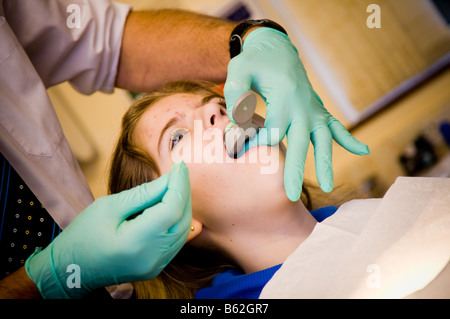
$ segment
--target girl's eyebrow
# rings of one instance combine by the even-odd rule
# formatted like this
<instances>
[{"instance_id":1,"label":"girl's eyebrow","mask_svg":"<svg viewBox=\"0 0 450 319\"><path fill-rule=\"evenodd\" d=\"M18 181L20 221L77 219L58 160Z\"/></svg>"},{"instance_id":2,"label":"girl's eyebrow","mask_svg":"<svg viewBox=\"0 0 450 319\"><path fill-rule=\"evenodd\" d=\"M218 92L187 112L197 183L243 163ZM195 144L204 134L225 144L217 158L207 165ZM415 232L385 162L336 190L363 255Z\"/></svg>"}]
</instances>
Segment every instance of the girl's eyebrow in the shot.
<instances>
[{"instance_id":1,"label":"girl's eyebrow","mask_svg":"<svg viewBox=\"0 0 450 319\"><path fill-rule=\"evenodd\" d=\"M223 100L224 98L218 94L211 94L211 95L204 97L201 101L200 105L198 107L202 106L208 103L215 98L218 98Z\"/></svg>"},{"instance_id":2,"label":"girl's eyebrow","mask_svg":"<svg viewBox=\"0 0 450 319\"><path fill-rule=\"evenodd\" d=\"M168 129L178 123L181 119L178 117L173 117L168 121L161 131L158 142L158 153L160 156L162 138L165 133L167 130Z\"/></svg>"}]
</instances>

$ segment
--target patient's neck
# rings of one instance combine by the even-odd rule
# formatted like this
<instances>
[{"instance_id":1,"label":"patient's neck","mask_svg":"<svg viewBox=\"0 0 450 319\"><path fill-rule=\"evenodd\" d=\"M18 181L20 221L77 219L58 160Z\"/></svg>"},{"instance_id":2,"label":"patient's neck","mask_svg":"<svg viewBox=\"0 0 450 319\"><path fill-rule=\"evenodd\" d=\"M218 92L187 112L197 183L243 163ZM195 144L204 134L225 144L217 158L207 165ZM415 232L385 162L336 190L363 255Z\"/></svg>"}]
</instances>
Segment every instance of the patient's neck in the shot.
<instances>
[{"instance_id":1,"label":"patient's neck","mask_svg":"<svg viewBox=\"0 0 450 319\"><path fill-rule=\"evenodd\" d=\"M296 249L312 232L317 222L305 207L301 201L293 203L288 200L278 204L274 207L267 206L259 213L260 218L255 218L253 223L246 225L242 225L241 229L234 229L230 234L229 240L225 240L224 249L246 273L251 273L265 269L283 263L289 255L293 253Z\"/></svg>"}]
</instances>

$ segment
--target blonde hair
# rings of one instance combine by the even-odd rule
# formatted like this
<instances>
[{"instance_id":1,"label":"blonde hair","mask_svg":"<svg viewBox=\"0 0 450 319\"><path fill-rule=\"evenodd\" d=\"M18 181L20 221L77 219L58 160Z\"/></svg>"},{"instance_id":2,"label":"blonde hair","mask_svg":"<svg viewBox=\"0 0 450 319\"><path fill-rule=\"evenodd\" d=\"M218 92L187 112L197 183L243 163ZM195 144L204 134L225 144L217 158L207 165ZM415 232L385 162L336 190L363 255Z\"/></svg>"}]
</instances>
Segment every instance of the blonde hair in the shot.
<instances>
[{"instance_id":1,"label":"blonde hair","mask_svg":"<svg viewBox=\"0 0 450 319\"><path fill-rule=\"evenodd\" d=\"M111 194L125 190L153 180L161 175L158 165L152 157L136 144L135 130L139 120L144 112L152 105L163 98L179 93L194 93L208 98L212 96L223 97L218 91L216 86L212 83L195 81L178 81L167 84L164 88L150 92L135 102L123 116L121 132L114 151L110 169L108 188ZM200 251L186 244L178 255L171 261L161 274L151 280L134 283L136 298L193 298L197 290L210 286L212 279L227 268L238 268L214 252L206 251ZM307 207L311 207L308 194L305 188L301 198Z\"/></svg>"}]
</instances>

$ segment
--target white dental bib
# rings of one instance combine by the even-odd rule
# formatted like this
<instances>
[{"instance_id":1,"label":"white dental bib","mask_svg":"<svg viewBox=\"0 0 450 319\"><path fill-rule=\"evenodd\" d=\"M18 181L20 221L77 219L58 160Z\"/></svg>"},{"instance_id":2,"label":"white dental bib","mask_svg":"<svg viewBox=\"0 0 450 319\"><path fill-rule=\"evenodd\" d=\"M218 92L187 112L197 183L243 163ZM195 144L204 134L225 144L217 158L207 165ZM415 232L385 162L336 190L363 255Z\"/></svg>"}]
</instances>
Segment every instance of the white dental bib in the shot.
<instances>
[{"instance_id":1,"label":"white dental bib","mask_svg":"<svg viewBox=\"0 0 450 319\"><path fill-rule=\"evenodd\" d=\"M450 260L450 179L438 178L399 177L382 199L353 200L341 206L335 214L316 226L312 233L285 262L263 289L260 298L403 298L407 297L446 298L450 296L450 273L448 264Z\"/></svg>"}]
</instances>

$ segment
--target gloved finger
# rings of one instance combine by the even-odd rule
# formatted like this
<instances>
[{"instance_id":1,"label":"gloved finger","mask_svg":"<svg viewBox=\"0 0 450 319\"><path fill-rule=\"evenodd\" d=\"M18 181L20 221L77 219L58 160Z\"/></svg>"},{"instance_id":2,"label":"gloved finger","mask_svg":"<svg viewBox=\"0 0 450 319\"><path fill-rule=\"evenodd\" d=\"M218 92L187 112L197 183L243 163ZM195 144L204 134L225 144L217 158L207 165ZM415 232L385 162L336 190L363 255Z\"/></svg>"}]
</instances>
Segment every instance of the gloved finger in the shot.
<instances>
[{"instance_id":1,"label":"gloved finger","mask_svg":"<svg viewBox=\"0 0 450 319\"><path fill-rule=\"evenodd\" d=\"M260 128L256 136L252 139L246 142L244 147L241 152L237 154L237 159L241 156L249 149L255 147L259 145L275 145L279 143L283 139L290 124L291 117L285 116L280 112L273 114L271 113L274 108L278 105L282 110L281 105L286 102L276 99L271 99L267 104L266 118L264 122L264 127Z\"/></svg>"},{"instance_id":2,"label":"gloved finger","mask_svg":"<svg viewBox=\"0 0 450 319\"><path fill-rule=\"evenodd\" d=\"M279 113L274 116L271 112L276 106L271 104L267 109L265 122L264 126L266 130L266 140L268 145L275 145L279 143L283 139L290 124L291 117L287 116L282 116L284 115ZM278 106L281 110L281 105Z\"/></svg>"},{"instance_id":3,"label":"gloved finger","mask_svg":"<svg viewBox=\"0 0 450 319\"><path fill-rule=\"evenodd\" d=\"M159 265L160 269L152 269L152 272L156 275L162 271L167 265L178 253L182 249L186 242L186 240L190 231L190 227L187 227L183 232L175 234L176 233L172 233L165 236L164 244L162 246L164 250L159 252L162 252L161 259L162 263Z\"/></svg>"},{"instance_id":4,"label":"gloved finger","mask_svg":"<svg viewBox=\"0 0 450 319\"><path fill-rule=\"evenodd\" d=\"M268 133L266 128L260 128L256 136L252 139L246 142L243 152L240 153L242 153L246 151L251 148L255 147L259 145L268 145L269 143L268 137Z\"/></svg>"},{"instance_id":5,"label":"gloved finger","mask_svg":"<svg viewBox=\"0 0 450 319\"><path fill-rule=\"evenodd\" d=\"M317 129L311 133L311 140L313 144L314 148L314 153L316 173L317 179L321 188L324 192L330 192L333 188L333 179L332 156L332 137L330 132L328 128L324 126Z\"/></svg>"},{"instance_id":6,"label":"gloved finger","mask_svg":"<svg viewBox=\"0 0 450 319\"><path fill-rule=\"evenodd\" d=\"M126 236L132 240L137 242L132 243L133 247L137 247L145 253L140 253L141 259L144 264L142 273L146 276L135 280L143 280L151 278L161 272L183 247L189 234L192 216L191 209L191 198L188 171L184 163L180 164L174 164L171 170L168 189L162 201L153 207L146 210L134 220L129 221ZM155 264L155 257L157 261ZM149 269L148 267L153 264Z\"/></svg>"},{"instance_id":7,"label":"gloved finger","mask_svg":"<svg viewBox=\"0 0 450 319\"><path fill-rule=\"evenodd\" d=\"M180 219L176 224L172 226L164 236L164 240L161 244L165 251L162 256L165 261L161 266L161 270L175 257L185 244L190 231L191 219L191 197L189 191L188 199L184 208L182 217Z\"/></svg>"},{"instance_id":8,"label":"gloved finger","mask_svg":"<svg viewBox=\"0 0 450 319\"><path fill-rule=\"evenodd\" d=\"M251 148L261 145L275 145L277 144L282 140L278 137L281 135L278 128L266 129L268 128L260 128L256 136L252 139L247 141L244 146L242 150L237 154L237 158L241 157L245 152ZM284 133L283 136L284 138Z\"/></svg>"},{"instance_id":9,"label":"gloved finger","mask_svg":"<svg viewBox=\"0 0 450 319\"><path fill-rule=\"evenodd\" d=\"M309 135L309 131L305 126L298 123L293 123L289 128L287 132L287 146L284 175L284 184L287 196L292 201L297 201L300 197L302 189L305 162L310 140Z\"/></svg>"},{"instance_id":10,"label":"gloved finger","mask_svg":"<svg viewBox=\"0 0 450 319\"><path fill-rule=\"evenodd\" d=\"M247 141L242 149L236 156L236 158L240 158L245 152L251 148L255 147L259 145L268 145L268 141L267 130L266 128L260 128L260 129L257 134L253 139Z\"/></svg>"},{"instance_id":11,"label":"gloved finger","mask_svg":"<svg viewBox=\"0 0 450 319\"><path fill-rule=\"evenodd\" d=\"M353 137L341 123L337 119L333 119L329 125L328 125L331 132L333 138L336 142L347 150L357 155L369 155L370 151L367 145L359 141Z\"/></svg>"},{"instance_id":12,"label":"gloved finger","mask_svg":"<svg viewBox=\"0 0 450 319\"><path fill-rule=\"evenodd\" d=\"M316 91L312 89L314 95L317 100L322 106L324 105L322 100L319 95L315 92Z\"/></svg>"},{"instance_id":13,"label":"gloved finger","mask_svg":"<svg viewBox=\"0 0 450 319\"><path fill-rule=\"evenodd\" d=\"M184 245L184 243L189 233L192 219L192 204L190 187L188 191L187 198L182 215L178 222L177 222L169 229L169 233L176 234L180 234L180 240L182 240Z\"/></svg>"},{"instance_id":14,"label":"gloved finger","mask_svg":"<svg viewBox=\"0 0 450 319\"><path fill-rule=\"evenodd\" d=\"M168 187L161 202L147 209L140 215L130 222L135 222L133 232L139 232L143 238L147 238L146 234L151 237L156 232L162 233L166 232L175 224L180 221L186 213L190 224L191 210L185 208L190 190L189 176L187 167L185 166L184 162L173 164L169 176Z\"/></svg>"},{"instance_id":15,"label":"gloved finger","mask_svg":"<svg viewBox=\"0 0 450 319\"><path fill-rule=\"evenodd\" d=\"M242 57L238 56L229 61L228 68L227 78L223 90L227 108L227 112L228 116L233 123L235 123L232 114L233 107L237 99L243 94L251 89L252 82L252 78L250 74L244 72L244 71L240 66L239 59Z\"/></svg>"},{"instance_id":16,"label":"gloved finger","mask_svg":"<svg viewBox=\"0 0 450 319\"><path fill-rule=\"evenodd\" d=\"M169 245L170 248L168 252L168 259L172 260L185 244L187 239L190 232L191 221L192 217L191 208L191 194L189 193L188 197L188 201L187 201L184 209L183 216L178 223L177 223L169 229L169 233L171 237Z\"/></svg>"},{"instance_id":17,"label":"gloved finger","mask_svg":"<svg viewBox=\"0 0 450 319\"><path fill-rule=\"evenodd\" d=\"M167 189L169 178L169 174L165 174L154 181L140 185L131 189L123 191L117 194L106 196L100 199L109 202L110 207L107 214L115 214L115 216L120 222L125 220L134 214L142 211L147 208L152 206L161 201Z\"/></svg>"}]
</instances>

